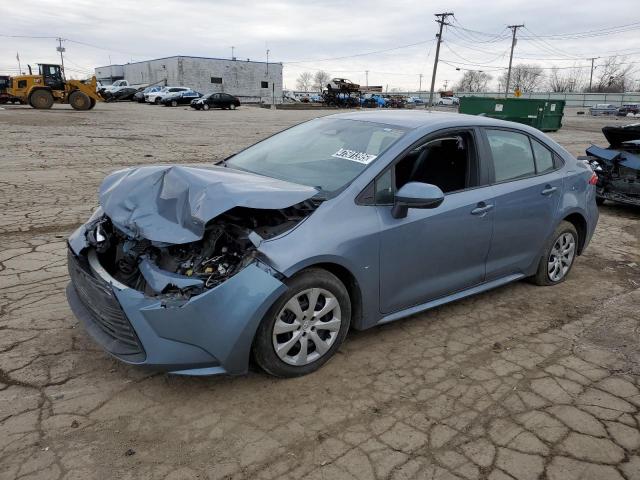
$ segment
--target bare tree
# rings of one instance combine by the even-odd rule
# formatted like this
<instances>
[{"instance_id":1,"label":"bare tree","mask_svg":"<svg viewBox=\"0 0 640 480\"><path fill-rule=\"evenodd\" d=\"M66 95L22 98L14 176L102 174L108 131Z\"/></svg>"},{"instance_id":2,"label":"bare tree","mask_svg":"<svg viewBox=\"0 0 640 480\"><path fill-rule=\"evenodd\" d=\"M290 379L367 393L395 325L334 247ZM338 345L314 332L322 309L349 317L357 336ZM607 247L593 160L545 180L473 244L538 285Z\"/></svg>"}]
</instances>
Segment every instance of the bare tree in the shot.
<instances>
[{"instance_id":1,"label":"bare tree","mask_svg":"<svg viewBox=\"0 0 640 480\"><path fill-rule=\"evenodd\" d=\"M487 91L488 85L492 78L488 73L480 71L467 70L454 88L456 91L467 92L482 92Z\"/></svg>"},{"instance_id":2,"label":"bare tree","mask_svg":"<svg viewBox=\"0 0 640 480\"><path fill-rule=\"evenodd\" d=\"M331 77L329 73L322 70L320 70L315 73L314 78L314 88L320 92L324 89L329 82Z\"/></svg>"},{"instance_id":3,"label":"bare tree","mask_svg":"<svg viewBox=\"0 0 640 480\"><path fill-rule=\"evenodd\" d=\"M296 86L297 90L306 92L310 91L313 85L313 77L312 73L308 72L302 72L298 77L296 81Z\"/></svg>"},{"instance_id":4,"label":"bare tree","mask_svg":"<svg viewBox=\"0 0 640 480\"><path fill-rule=\"evenodd\" d=\"M544 76L542 68L534 64L518 64L512 67L511 76L509 85L512 90L518 88L523 92L531 92L541 86L544 80ZM501 76L499 81L500 81L502 85L506 85L507 72L505 71Z\"/></svg>"},{"instance_id":5,"label":"bare tree","mask_svg":"<svg viewBox=\"0 0 640 480\"><path fill-rule=\"evenodd\" d=\"M562 70L556 67L553 67L547 80L549 92L574 92L579 91L583 88L585 80L585 72L578 67Z\"/></svg>"},{"instance_id":6,"label":"bare tree","mask_svg":"<svg viewBox=\"0 0 640 480\"><path fill-rule=\"evenodd\" d=\"M596 66L594 73L594 80L590 92L609 92L613 93L626 91L633 88L632 72L633 68L631 64L627 63L625 57L612 56L602 60L600 64ZM586 91L590 91L587 87Z\"/></svg>"}]
</instances>

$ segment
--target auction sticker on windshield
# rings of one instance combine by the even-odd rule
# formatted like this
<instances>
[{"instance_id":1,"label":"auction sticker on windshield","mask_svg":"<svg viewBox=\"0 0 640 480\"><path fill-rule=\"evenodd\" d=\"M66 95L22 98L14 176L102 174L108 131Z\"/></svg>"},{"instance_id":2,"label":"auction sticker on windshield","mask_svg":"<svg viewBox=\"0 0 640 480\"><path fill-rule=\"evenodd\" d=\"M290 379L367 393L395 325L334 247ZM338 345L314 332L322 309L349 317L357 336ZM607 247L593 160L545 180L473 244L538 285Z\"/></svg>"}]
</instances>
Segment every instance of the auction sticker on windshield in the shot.
<instances>
[{"instance_id":1,"label":"auction sticker on windshield","mask_svg":"<svg viewBox=\"0 0 640 480\"><path fill-rule=\"evenodd\" d=\"M341 147L337 152L332 155L332 157L344 159L354 161L363 164L367 165L373 161L377 157L376 155L368 154L365 152L360 152L347 149Z\"/></svg>"}]
</instances>

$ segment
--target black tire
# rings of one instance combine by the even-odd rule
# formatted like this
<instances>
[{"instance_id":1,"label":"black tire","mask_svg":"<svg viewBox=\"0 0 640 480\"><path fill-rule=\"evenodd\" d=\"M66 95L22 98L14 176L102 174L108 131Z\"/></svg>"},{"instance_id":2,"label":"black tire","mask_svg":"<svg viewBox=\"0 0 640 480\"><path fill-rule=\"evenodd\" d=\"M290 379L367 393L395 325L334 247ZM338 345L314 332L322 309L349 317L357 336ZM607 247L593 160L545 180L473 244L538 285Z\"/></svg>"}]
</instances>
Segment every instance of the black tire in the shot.
<instances>
[{"instance_id":1,"label":"black tire","mask_svg":"<svg viewBox=\"0 0 640 480\"><path fill-rule=\"evenodd\" d=\"M577 251L579 243L579 237L576 229L574 225L566 221L562 221L551 236L545 245L542 255L539 262L537 272L531 279L534 284L541 286L547 286L559 284L565 281L571 270L577 256ZM573 237L575 248L571 262L568 269L559 280L552 280L548 272L548 265L552 250L557 240L566 233L571 234Z\"/></svg>"},{"instance_id":2,"label":"black tire","mask_svg":"<svg viewBox=\"0 0 640 480\"><path fill-rule=\"evenodd\" d=\"M68 101L71 106L76 110L82 111L91 109L91 98L85 93L78 90L74 90L69 96Z\"/></svg>"},{"instance_id":3,"label":"black tire","mask_svg":"<svg viewBox=\"0 0 640 480\"><path fill-rule=\"evenodd\" d=\"M348 292L342 282L334 275L323 269L315 268L305 270L285 281L288 289L269 309L259 326L253 341L252 350L253 356L258 365L266 372L274 376L286 378L296 377L312 373L324 365L335 353L343 342L349 329L351 318L351 303ZM311 363L301 366L290 365L282 360L277 354L274 347L272 334L277 317L287 302L297 294L311 288L321 288L334 295L338 303L340 310L341 323L334 342L324 354Z\"/></svg>"},{"instance_id":4,"label":"black tire","mask_svg":"<svg viewBox=\"0 0 640 480\"><path fill-rule=\"evenodd\" d=\"M205 111L210 109L210 108L209 104L205 103L202 105L202 109L205 110Z\"/></svg>"},{"instance_id":5,"label":"black tire","mask_svg":"<svg viewBox=\"0 0 640 480\"><path fill-rule=\"evenodd\" d=\"M93 109L96 105L97 102L96 101L94 98L90 98L90 105L89 110Z\"/></svg>"},{"instance_id":6,"label":"black tire","mask_svg":"<svg viewBox=\"0 0 640 480\"><path fill-rule=\"evenodd\" d=\"M33 92L29 97L29 103L33 108L38 109L49 109L53 106L54 100L52 93L50 91L41 89Z\"/></svg>"},{"instance_id":7,"label":"black tire","mask_svg":"<svg viewBox=\"0 0 640 480\"><path fill-rule=\"evenodd\" d=\"M177 107L178 106L178 102L176 100L172 100L171 102L171 106L173 107Z\"/></svg>"},{"instance_id":8,"label":"black tire","mask_svg":"<svg viewBox=\"0 0 640 480\"><path fill-rule=\"evenodd\" d=\"M154 104L157 105L159 105L161 101L161 99L157 97L154 100Z\"/></svg>"},{"instance_id":9,"label":"black tire","mask_svg":"<svg viewBox=\"0 0 640 480\"><path fill-rule=\"evenodd\" d=\"M236 105L233 103L231 103L228 108L231 110L235 110L236 109Z\"/></svg>"}]
</instances>

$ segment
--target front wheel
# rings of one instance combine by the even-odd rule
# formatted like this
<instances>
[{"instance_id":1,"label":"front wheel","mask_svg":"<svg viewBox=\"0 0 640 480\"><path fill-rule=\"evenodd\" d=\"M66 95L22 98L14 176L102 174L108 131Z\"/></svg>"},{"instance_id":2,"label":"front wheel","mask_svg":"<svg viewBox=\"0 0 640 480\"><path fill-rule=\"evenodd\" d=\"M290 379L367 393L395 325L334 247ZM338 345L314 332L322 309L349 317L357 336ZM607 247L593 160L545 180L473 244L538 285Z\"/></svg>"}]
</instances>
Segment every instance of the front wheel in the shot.
<instances>
[{"instance_id":1,"label":"front wheel","mask_svg":"<svg viewBox=\"0 0 640 480\"><path fill-rule=\"evenodd\" d=\"M231 110L235 110L236 109L236 105L233 103L232 102L229 106L230 111Z\"/></svg>"},{"instance_id":2,"label":"front wheel","mask_svg":"<svg viewBox=\"0 0 640 480\"><path fill-rule=\"evenodd\" d=\"M338 278L326 270L315 268L311 268L300 273L287 281L288 290L274 303L265 316L257 330L252 349L254 357L259 366L269 374L280 377L295 377L308 374L318 369L332 357L343 342L349 328L351 317L351 302L346 288Z\"/></svg>"},{"instance_id":3,"label":"front wheel","mask_svg":"<svg viewBox=\"0 0 640 480\"><path fill-rule=\"evenodd\" d=\"M538 270L532 279L535 284L543 286L554 285L563 282L568 275L572 267L577 253L578 237L577 231L573 224L566 221L562 221L555 231L546 245L538 266Z\"/></svg>"},{"instance_id":4,"label":"front wheel","mask_svg":"<svg viewBox=\"0 0 640 480\"><path fill-rule=\"evenodd\" d=\"M76 90L69 95L68 100L69 104L76 110L88 110L92 108L91 101L92 100L86 93Z\"/></svg>"},{"instance_id":5,"label":"front wheel","mask_svg":"<svg viewBox=\"0 0 640 480\"><path fill-rule=\"evenodd\" d=\"M202 105L202 109L205 110L209 110L210 108L209 104L205 103Z\"/></svg>"},{"instance_id":6,"label":"front wheel","mask_svg":"<svg viewBox=\"0 0 640 480\"><path fill-rule=\"evenodd\" d=\"M174 101L171 101L171 105L172 107L176 107L178 106L178 102L176 100L172 100Z\"/></svg>"}]
</instances>

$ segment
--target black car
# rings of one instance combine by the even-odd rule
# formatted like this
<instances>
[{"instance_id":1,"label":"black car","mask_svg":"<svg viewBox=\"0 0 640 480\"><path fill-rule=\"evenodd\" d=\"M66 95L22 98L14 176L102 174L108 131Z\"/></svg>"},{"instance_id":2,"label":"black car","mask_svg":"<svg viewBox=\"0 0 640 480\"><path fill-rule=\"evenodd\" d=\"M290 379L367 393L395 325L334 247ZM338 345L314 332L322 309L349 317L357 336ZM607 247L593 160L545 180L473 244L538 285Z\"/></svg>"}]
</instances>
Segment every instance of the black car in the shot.
<instances>
[{"instance_id":1,"label":"black car","mask_svg":"<svg viewBox=\"0 0 640 480\"><path fill-rule=\"evenodd\" d=\"M203 95L199 93L194 91L180 91L168 95L161 99L160 103L166 106L176 106L190 103L195 100L199 99Z\"/></svg>"},{"instance_id":2,"label":"black car","mask_svg":"<svg viewBox=\"0 0 640 480\"><path fill-rule=\"evenodd\" d=\"M208 110L211 108L234 109L240 106L240 101L237 97L224 93L211 93L199 99L193 100L191 103L191 107L197 110L203 109L204 110Z\"/></svg>"}]
</instances>

